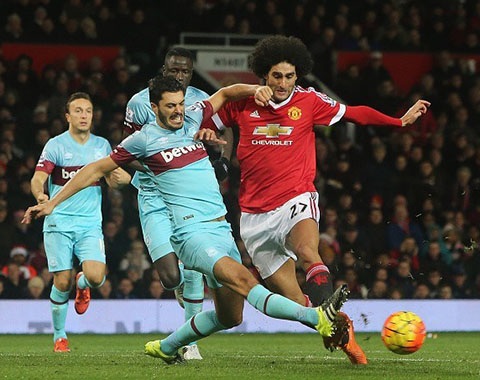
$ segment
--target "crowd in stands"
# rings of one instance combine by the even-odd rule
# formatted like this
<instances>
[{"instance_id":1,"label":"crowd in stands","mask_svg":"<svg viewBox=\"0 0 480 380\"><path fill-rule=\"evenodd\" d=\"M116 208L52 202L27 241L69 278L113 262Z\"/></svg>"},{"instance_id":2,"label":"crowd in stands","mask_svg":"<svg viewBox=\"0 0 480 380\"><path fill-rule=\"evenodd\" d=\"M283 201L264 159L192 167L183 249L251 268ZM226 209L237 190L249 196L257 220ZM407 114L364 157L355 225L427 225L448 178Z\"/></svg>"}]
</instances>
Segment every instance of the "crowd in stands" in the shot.
<instances>
[{"instance_id":1,"label":"crowd in stands","mask_svg":"<svg viewBox=\"0 0 480 380\"><path fill-rule=\"evenodd\" d=\"M84 68L75 55L69 55L61 66L46 65L39 76L32 68L33 58L26 54L13 61L0 60L0 298L48 298L52 275L48 272L42 240L42 220L27 226L20 223L25 209L36 202L30 192L30 181L38 158L47 140L65 130L64 107L69 94L81 90L90 94L94 104L94 133L106 137L114 147L121 141L125 106L130 97L145 86L145 80L159 69L165 47L177 42L179 31L192 31L230 33L293 34L303 39L315 57L315 73L350 105L366 104L390 115L401 116L416 99L426 99L432 103L429 113L409 129L357 127L354 139L333 129L332 135L317 131L317 187L322 208L320 253L339 283L347 282L354 298L412 298L421 299L480 298L480 75L468 60L452 58L451 52L479 53L480 1L389 1L361 0L353 2L301 1L177 1L168 12L162 11L165 2L81 0L12 0L0 2L1 41L82 44L120 44L125 47L108 71L100 58L92 58ZM104 233L109 275L106 283L92 295L101 299L168 298L173 294L164 290L146 252L138 220L136 192L131 186L120 191L104 187ZM436 55L435 66L403 97L399 93L377 50L430 51ZM239 179L238 163L233 159L229 179L220 185L239 247L246 266L252 265L238 234L239 211L237 202ZM343 72L332 70L333 52L340 49L372 51L368 66L353 65ZM305 278L299 269L299 281Z\"/></svg>"}]
</instances>

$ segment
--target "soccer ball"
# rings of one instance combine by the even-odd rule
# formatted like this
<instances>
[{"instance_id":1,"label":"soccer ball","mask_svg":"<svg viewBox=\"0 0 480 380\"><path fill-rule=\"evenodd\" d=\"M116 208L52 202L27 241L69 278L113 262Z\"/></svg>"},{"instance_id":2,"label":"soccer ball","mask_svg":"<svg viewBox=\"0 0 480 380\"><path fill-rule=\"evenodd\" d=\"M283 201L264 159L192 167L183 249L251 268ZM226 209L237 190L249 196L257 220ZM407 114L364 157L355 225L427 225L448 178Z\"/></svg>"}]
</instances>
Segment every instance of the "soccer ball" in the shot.
<instances>
[{"instance_id":1,"label":"soccer ball","mask_svg":"<svg viewBox=\"0 0 480 380\"><path fill-rule=\"evenodd\" d=\"M405 355L413 353L420 349L423 344L426 334L425 326L422 320L419 316L411 312L401 311L391 314L386 320L383 326L382 333L382 340L385 346L391 351L397 354Z\"/></svg>"}]
</instances>

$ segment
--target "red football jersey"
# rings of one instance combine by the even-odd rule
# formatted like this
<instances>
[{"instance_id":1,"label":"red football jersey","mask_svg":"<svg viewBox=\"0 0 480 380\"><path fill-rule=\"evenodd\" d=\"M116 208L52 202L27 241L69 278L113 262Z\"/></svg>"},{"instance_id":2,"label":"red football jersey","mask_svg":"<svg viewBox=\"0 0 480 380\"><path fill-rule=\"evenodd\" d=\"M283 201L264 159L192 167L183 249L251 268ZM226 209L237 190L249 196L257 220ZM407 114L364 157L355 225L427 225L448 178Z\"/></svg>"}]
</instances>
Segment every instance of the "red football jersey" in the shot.
<instances>
[{"instance_id":1,"label":"red football jersey","mask_svg":"<svg viewBox=\"0 0 480 380\"><path fill-rule=\"evenodd\" d=\"M305 192L316 191L313 183L316 173L316 161L314 125L331 125L339 121L345 113L345 107L322 93L317 92L312 88L306 89L296 86L290 97L281 103L277 104L272 102L266 107L257 106L253 97L229 103L215 115L211 119L218 129L239 125L239 142L237 153L241 171L241 181L239 199L241 210L248 213L261 213L270 211L280 206L290 199ZM211 122L204 127L214 127Z\"/></svg>"}]
</instances>

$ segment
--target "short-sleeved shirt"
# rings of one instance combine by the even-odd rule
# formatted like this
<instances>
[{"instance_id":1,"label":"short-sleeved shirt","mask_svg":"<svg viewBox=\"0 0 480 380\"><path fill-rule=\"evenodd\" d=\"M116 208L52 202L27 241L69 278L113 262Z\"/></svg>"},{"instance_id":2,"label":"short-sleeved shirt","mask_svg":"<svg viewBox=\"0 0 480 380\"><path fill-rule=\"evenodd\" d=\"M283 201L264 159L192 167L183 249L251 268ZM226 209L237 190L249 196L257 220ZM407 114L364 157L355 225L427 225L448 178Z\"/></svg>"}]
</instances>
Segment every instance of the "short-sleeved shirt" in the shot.
<instances>
[{"instance_id":1,"label":"short-sleeved shirt","mask_svg":"<svg viewBox=\"0 0 480 380\"><path fill-rule=\"evenodd\" d=\"M36 166L36 171L42 171L49 174L48 185L49 197L53 198L62 188L83 166L96 161L110 154L111 150L109 142L104 138L91 134L89 138L83 145L75 141L68 130L67 131L49 140L45 146ZM43 231L77 231L83 229L96 228L102 224L101 202L102 198L100 184L97 182L67 199L56 207L51 214L45 217Z\"/></svg>"},{"instance_id":2,"label":"short-sleeved shirt","mask_svg":"<svg viewBox=\"0 0 480 380\"><path fill-rule=\"evenodd\" d=\"M145 88L133 96L127 104L124 125L124 129L129 135L140 129L147 124L156 122L156 117L151 107L149 93L149 89ZM136 172L131 182L133 186L137 188L140 193L158 193L158 191L153 183L148 181L148 177L140 172ZM188 86L185 94L185 107L188 107L199 101L206 100L209 96L206 92L191 86ZM143 181L139 181L141 177Z\"/></svg>"},{"instance_id":3,"label":"short-sleeved shirt","mask_svg":"<svg viewBox=\"0 0 480 380\"><path fill-rule=\"evenodd\" d=\"M110 156L119 166L137 160L144 166L148 180L156 185L169 211L174 228L174 232L187 225L213 220L226 214L226 210L213 169L204 146L201 142L195 141L193 137L200 127L203 120L212 116L212 105L206 101L197 103L186 110L183 128L176 130L169 130L161 127L155 123L149 123L122 141L113 151ZM143 180L139 177L140 187Z\"/></svg>"},{"instance_id":4,"label":"short-sleeved shirt","mask_svg":"<svg viewBox=\"0 0 480 380\"><path fill-rule=\"evenodd\" d=\"M203 127L220 129L239 125L239 141L237 153L241 171L241 181L239 199L241 210L248 213L264 213L275 209L291 199L303 193L316 191L313 183L316 173L316 162L314 125L333 125L341 119L345 112L345 107L322 93L317 92L312 88L306 89L296 86L290 97L278 104L271 101L267 107L258 107L253 97L229 103L208 121Z\"/></svg>"}]
</instances>

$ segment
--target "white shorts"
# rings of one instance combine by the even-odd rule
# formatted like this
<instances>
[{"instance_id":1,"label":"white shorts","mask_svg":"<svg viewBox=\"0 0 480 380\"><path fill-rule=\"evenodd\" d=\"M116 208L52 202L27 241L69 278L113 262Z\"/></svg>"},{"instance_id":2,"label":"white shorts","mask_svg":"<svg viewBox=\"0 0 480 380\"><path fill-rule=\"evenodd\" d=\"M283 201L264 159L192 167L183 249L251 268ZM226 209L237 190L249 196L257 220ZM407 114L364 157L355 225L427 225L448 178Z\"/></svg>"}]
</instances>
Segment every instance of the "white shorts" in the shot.
<instances>
[{"instance_id":1,"label":"white shorts","mask_svg":"<svg viewBox=\"0 0 480 380\"><path fill-rule=\"evenodd\" d=\"M274 273L290 258L296 261L297 258L293 251L289 250L286 246L286 238L293 227L299 222L305 219L314 219L318 224L320 217L320 213L318 205L318 192L306 192L291 199L276 209L265 213L255 214L242 212L240 222L240 231L241 237L250 256L253 264L257 269L263 279L270 277Z\"/></svg>"}]
</instances>

